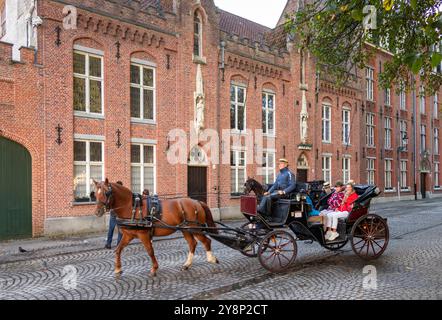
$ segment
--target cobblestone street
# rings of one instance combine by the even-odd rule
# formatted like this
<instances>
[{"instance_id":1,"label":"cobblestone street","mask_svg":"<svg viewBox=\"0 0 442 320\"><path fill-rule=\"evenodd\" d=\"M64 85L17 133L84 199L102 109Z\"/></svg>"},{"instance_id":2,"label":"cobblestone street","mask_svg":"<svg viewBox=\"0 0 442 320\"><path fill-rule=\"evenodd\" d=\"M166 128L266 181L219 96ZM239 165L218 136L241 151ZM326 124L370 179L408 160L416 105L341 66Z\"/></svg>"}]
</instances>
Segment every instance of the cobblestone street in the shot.
<instances>
[{"instance_id":1,"label":"cobblestone street","mask_svg":"<svg viewBox=\"0 0 442 320\"><path fill-rule=\"evenodd\" d=\"M271 274L263 269L256 258L248 258L231 249L213 241L213 251L221 263L214 265L207 263L204 250L199 243L192 268L187 271L180 271L187 256L187 245L182 237L154 240L154 248L160 267L157 278L149 277L150 261L144 249L138 242L128 247L123 253L123 275L118 279L113 275L114 263L114 250L105 250L103 236L93 236L60 240L30 240L0 243L0 299L216 299L417 299L442 299L442 201L438 199L422 201L406 201L394 203L372 205L372 211L388 218L390 230L390 243L382 257L370 263L377 270L377 289L363 289L365 263L352 252L349 244L337 253L328 251L317 244L298 242L298 256L290 271L284 274ZM76 288L65 289L66 276L62 269L69 265L74 266L77 272ZM18 246L25 248L29 252L19 253Z\"/></svg>"}]
</instances>

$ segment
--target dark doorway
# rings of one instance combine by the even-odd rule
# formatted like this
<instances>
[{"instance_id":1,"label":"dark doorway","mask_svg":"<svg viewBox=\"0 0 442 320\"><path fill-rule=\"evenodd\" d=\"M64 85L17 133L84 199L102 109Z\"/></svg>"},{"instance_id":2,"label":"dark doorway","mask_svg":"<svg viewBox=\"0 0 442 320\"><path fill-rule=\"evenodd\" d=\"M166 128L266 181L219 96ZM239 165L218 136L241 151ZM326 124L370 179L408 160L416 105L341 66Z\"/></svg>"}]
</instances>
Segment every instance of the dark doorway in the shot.
<instances>
[{"instance_id":1,"label":"dark doorway","mask_svg":"<svg viewBox=\"0 0 442 320\"><path fill-rule=\"evenodd\" d=\"M300 183L305 183L307 182L307 178L308 170L306 169L298 169L297 172L296 177L296 181Z\"/></svg>"},{"instance_id":2,"label":"dark doorway","mask_svg":"<svg viewBox=\"0 0 442 320\"><path fill-rule=\"evenodd\" d=\"M207 168L203 167L189 166L188 169L188 196L193 199L201 201L207 203Z\"/></svg>"},{"instance_id":3,"label":"dark doorway","mask_svg":"<svg viewBox=\"0 0 442 320\"><path fill-rule=\"evenodd\" d=\"M427 198L426 197L426 181L427 173L421 173L421 182L420 180L421 188L421 194L423 199Z\"/></svg>"}]
</instances>

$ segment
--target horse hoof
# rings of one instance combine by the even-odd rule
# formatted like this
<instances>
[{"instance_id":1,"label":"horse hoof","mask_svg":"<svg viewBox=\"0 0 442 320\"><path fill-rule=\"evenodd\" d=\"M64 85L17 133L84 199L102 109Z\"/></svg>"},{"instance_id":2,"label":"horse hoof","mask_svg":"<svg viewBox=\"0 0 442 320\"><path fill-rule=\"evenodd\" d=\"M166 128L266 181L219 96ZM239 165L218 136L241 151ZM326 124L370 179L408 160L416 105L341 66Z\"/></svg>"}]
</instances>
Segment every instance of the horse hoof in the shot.
<instances>
[{"instance_id":1,"label":"horse hoof","mask_svg":"<svg viewBox=\"0 0 442 320\"><path fill-rule=\"evenodd\" d=\"M150 277L156 277L157 273L156 275L156 272L150 272Z\"/></svg>"},{"instance_id":2,"label":"horse hoof","mask_svg":"<svg viewBox=\"0 0 442 320\"><path fill-rule=\"evenodd\" d=\"M190 266L183 265L185 266L182 266L181 270L183 271L187 271L190 267Z\"/></svg>"},{"instance_id":3,"label":"horse hoof","mask_svg":"<svg viewBox=\"0 0 442 320\"><path fill-rule=\"evenodd\" d=\"M218 259L216 259L216 264L219 264L220 263Z\"/></svg>"},{"instance_id":4,"label":"horse hoof","mask_svg":"<svg viewBox=\"0 0 442 320\"><path fill-rule=\"evenodd\" d=\"M123 272L122 270L115 270L115 272L114 272L116 276L120 276L124 273Z\"/></svg>"}]
</instances>

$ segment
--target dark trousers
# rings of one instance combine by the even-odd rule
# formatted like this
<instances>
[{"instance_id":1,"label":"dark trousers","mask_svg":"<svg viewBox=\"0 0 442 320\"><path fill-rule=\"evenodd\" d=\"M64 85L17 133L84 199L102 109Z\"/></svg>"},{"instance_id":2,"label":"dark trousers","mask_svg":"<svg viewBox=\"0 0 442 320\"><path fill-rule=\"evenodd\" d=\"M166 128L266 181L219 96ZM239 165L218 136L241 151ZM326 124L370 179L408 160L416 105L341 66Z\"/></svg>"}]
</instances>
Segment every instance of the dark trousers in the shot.
<instances>
[{"instance_id":1,"label":"dark trousers","mask_svg":"<svg viewBox=\"0 0 442 320\"><path fill-rule=\"evenodd\" d=\"M107 238L107 245L111 246L113 238L114 232L114 230L117 225L117 219L115 215L113 214L110 215L109 228ZM118 231L117 246L121 240L122 237L122 233L120 231L118 227Z\"/></svg>"},{"instance_id":2,"label":"dark trousers","mask_svg":"<svg viewBox=\"0 0 442 320\"><path fill-rule=\"evenodd\" d=\"M278 192L277 191L265 196L262 198L258 208L258 212L269 217L272 215L271 208L273 202L286 197L286 195L282 194L278 194Z\"/></svg>"}]
</instances>

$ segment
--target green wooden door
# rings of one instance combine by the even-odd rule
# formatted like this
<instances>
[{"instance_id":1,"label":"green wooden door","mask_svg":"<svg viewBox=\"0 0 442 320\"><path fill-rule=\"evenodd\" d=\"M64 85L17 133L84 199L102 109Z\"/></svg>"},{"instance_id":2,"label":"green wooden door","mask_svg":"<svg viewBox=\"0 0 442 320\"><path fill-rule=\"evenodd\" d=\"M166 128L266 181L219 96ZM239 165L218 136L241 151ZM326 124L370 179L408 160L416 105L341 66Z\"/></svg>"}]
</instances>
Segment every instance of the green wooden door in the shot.
<instances>
[{"instance_id":1,"label":"green wooden door","mask_svg":"<svg viewBox=\"0 0 442 320\"><path fill-rule=\"evenodd\" d=\"M0 137L0 240L28 237L32 237L32 200L31 165L31 157L28 151L22 146L10 140Z\"/></svg>"}]
</instances>

